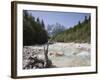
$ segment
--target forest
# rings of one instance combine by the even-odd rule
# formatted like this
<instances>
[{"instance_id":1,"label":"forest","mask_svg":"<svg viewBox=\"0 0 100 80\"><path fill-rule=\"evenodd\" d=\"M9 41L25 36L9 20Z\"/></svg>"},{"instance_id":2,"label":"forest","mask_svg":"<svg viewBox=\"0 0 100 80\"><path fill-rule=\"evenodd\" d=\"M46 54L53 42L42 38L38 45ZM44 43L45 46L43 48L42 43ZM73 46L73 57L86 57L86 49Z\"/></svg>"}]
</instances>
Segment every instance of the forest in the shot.
<instances>
[{"instance_id":1,"label":"forest","mask_svg":"<svg viewBox=\"0 0 100 80\"><path fill-rule=\"evenodd\" d=\"M91 22L90 24L91 20L90 15L88 19L85 15L84 21L82 22L79 21L78 24L73 27L70 28L66 30L61 33L54 35L52 39L54 40L52 41L61 42L71 42L84 43L90 43L91 41Z\"/></svg>"},{"instance_id":2,"label":"forest","mask_svg":"<svg viewBox=\"0 0 100 80\"><path fill-rule=\"evenodd\" d=\"M52 42L69 42L84 43L90 43L91 41L90 42L91 38L91 23L90 25L91 19L89 15L89 17L85 16L84 20L82 22L80 21L75 25L74 26L67 29L66 30L65 26L61 25L60 23L56 23L51 25L52 24L48 24L47 29L46 28L44 21L39 19L39 17L37 17L37 18L33 16L34 15L28 13L27 10L24 10L23 13L23 43L24 47L26 45L30 45L43 44L47 43L49 39Z\"/></svg>"},{"instance_id":3,"label":"forest","mask_svg":"<svg viewBox=\"0 0 100 80\"><path fill-rule=\"evenodd\" d=\"M29 45L42 44L46 43L48 40L48 35L45 29L45 25L43 21L43 19L41 22L39 18L36 18L34 17L25 10L23 12L23 45Z\"/></svg>"}]
</instances>

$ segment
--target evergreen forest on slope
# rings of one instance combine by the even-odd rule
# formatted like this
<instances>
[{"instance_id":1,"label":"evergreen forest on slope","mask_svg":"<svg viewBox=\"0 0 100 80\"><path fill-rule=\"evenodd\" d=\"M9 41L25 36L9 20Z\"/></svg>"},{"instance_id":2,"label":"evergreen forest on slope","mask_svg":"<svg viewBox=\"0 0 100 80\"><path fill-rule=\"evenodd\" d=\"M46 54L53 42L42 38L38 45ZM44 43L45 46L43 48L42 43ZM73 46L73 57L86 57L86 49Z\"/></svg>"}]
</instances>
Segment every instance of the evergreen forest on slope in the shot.
<instances>
[{"instance_id":1,"label":"evergreen forest on slope","mask_svg":"<svg viewBox=\"0 0 100 80\"><path fill-rule=\"evenodd\" d=\"M80 22L79 20L78 24L73 27L70 28L60 33L55 35L52 37L52 41L59 42L70 42L83 43L90 43L91 41L91 20L89 15L89 17L88 19L85 15L85 18L83 22Z\"/></svg>"}]
</instances>

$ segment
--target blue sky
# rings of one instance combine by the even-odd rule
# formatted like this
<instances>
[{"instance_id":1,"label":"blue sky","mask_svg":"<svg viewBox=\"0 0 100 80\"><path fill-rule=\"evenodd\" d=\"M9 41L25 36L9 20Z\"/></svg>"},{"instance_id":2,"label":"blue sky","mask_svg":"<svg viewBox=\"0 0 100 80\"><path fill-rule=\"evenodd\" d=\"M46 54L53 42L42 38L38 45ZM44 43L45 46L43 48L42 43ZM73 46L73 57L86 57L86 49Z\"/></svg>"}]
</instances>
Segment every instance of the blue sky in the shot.
<instances>
[{"instance_id":1,"label":"blue sky","mask_svg":"<svg viewBox=\"0 0 100 80\"><path fill-rule=\"evenodd\" d=\"M80 13L66 12L62 12L48 11L37 11L31 10L33 11L28 10L28 12L32 14L32 17L33 15L36 19L38 16L40 20L44 19L43 20L45 24L46 27L48 24L52 25L53 24L60 23L60 24L65 26L65 28L73 27L75 25L80 21L82 22L84 20L85 16L89 16L91 14L89 13Z\"/></svg>"}]
</instances>

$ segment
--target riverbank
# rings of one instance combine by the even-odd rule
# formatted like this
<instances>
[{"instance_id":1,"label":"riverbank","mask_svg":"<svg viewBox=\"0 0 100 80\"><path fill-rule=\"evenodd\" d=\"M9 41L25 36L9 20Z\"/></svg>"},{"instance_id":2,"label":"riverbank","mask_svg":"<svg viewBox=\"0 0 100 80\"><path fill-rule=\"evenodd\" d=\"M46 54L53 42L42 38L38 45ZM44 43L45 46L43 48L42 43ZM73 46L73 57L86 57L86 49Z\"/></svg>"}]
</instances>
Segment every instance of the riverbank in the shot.
<instances>
[{"instance_id":1,"label":"riverbank","mask_svg":"<svg viewBox=\"0 0 100 80\"><path fill-rule=\"evenodd\" d=\"M91 45L87 43L53 43L55 44L50 44L48 50L48 56L50 60L51 60L53 65L57 67L75 67L86 66L90 66L91 64L90 65L91 61ZM23 63L24 67L26 65L28 61L28 57L33 55L37 55L40 59L44 59L44 46L46 45L39 46L39 45L37 46L24 46L23 51Z\"/></svg>"}]
</instances>

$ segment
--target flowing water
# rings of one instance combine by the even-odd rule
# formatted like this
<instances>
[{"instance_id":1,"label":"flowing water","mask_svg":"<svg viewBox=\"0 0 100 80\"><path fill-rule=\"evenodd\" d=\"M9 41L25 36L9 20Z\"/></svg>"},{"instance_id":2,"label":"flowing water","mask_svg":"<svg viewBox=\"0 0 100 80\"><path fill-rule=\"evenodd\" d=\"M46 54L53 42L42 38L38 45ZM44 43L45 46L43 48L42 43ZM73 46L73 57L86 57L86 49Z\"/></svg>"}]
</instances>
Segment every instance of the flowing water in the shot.
<instances>
[{"instance_id":1,"label":"flowing water","mask_svg":"<svg viewBox=\"0 0 100 80\"><path fill-rule=\"evenodd\" d=\"M75 67L86 66L90 66L91 64L91 45L87 43L53 43L55 44L50 44L48 50L48 56L49 58L52 62L54 66L59 67ZM39 54L39 57L44 58L44 45L40 46L27 46L32 49L30 50L35 50L36 53Z\"/></svg>"},{"instance_id":2,"label":"flowing water","mask_svg":"<svg viewBox=\"0 0 100 80\"><path fill-rule=\"evenodd\" d=\"M58 67L73 67L78 66L76 67L81 66L90 66L91 56L90 48L90 44L85 43L81 44L75 43L55 43L57 44L50 45L49 48L49 53L52 52L53 53L49 58L52 60L53 64L57 66ZM61 54L62 55L57 55L57 54Z\"/></svg>"}]
</instances>

